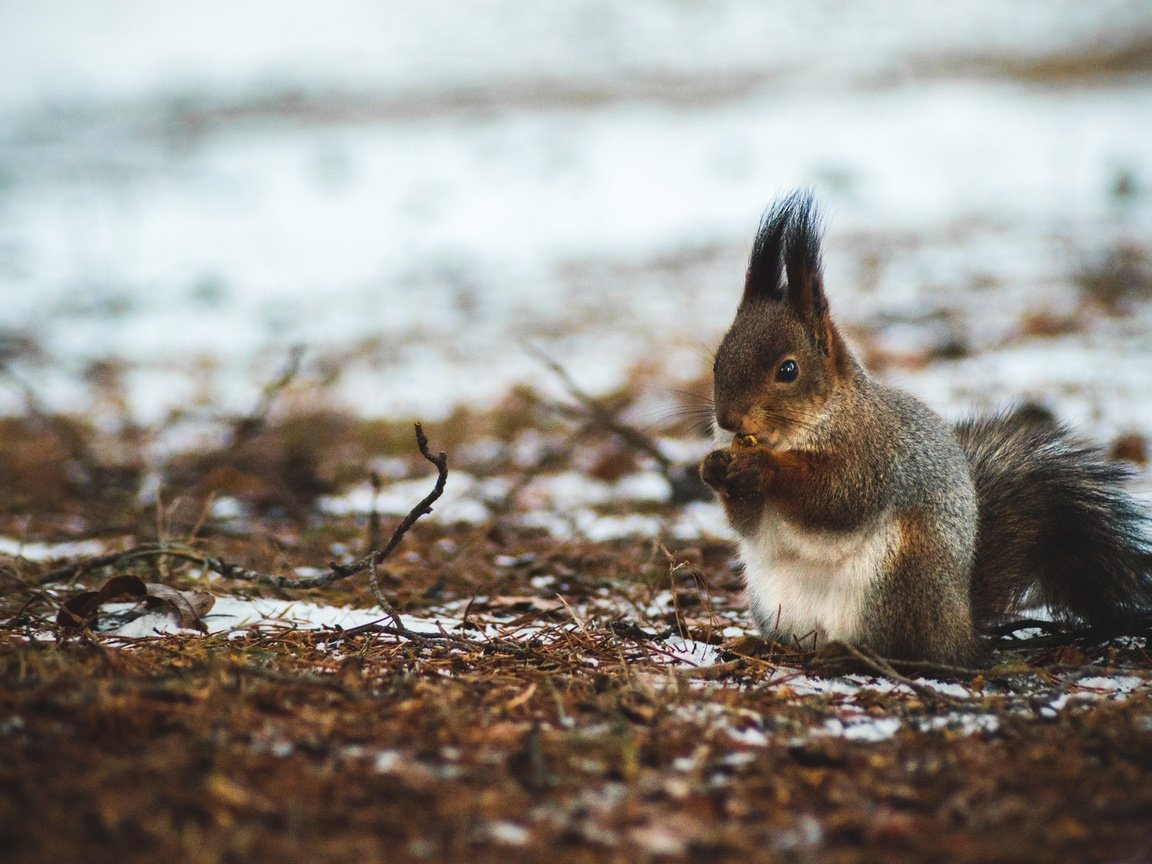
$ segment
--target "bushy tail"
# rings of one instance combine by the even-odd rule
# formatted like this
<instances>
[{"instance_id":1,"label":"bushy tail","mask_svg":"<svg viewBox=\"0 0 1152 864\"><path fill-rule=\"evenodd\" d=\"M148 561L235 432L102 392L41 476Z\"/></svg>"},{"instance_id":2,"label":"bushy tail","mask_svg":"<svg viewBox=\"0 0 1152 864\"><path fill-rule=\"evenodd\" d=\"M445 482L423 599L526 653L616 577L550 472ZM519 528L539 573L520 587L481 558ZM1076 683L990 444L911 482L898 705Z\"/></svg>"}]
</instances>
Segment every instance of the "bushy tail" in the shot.
<instances>
[{"instance_id":1,"label":"bushy tail","mask_svg":"<svg viewBox=\"0 0 1152 864\"><path fill-rule=\"evenodd\" d=\"M1136 611L1152 609L1152 543L1148 536L1149 520L1121 487L1130 472L1123 465L1106 461L1100 451L1078 440L1043 409L1026 406L1004 414L964 421L956 429L970 466L978 500L979 526L972 590L974 619L978 625L993 624L1032 606L1045 605L1057 616L1077 618L1091 624L1114 624Z\"/></svg>"}]
</instances>

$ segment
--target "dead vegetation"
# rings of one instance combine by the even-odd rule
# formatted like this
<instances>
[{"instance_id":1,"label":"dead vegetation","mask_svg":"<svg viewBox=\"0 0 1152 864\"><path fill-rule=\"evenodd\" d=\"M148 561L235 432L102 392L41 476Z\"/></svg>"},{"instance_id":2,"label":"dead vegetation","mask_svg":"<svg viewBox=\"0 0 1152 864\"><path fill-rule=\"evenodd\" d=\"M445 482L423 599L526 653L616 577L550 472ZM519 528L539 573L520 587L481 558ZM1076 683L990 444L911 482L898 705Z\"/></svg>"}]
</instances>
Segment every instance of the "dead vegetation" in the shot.
<instances>
[{"instance_id":1,"label":"dead vegetation","mask_svg":"<svg viewBox=\"0 0 1152 864\"><path fill-rule=\"evenodd\" d=\"M215 448L153 462L110 458L130 451L101 437L143 433L114 423L109 433L47 413L4 421L0 535L29 543L98 538L102 552L0 558L0 852L18 861L399 861L961 861L1140 860L1152 855L1148 679L1147 620L1109 635L1042 625L1001 633L996 663L988 669L893 668L869 654L768 644L749 635L730 547L703 534L678 535L672 526L699 501L675 494L676 448L627 420L632 394L593 398L571 385L563 402L523 390L494 412L457 414L415 441L408 423L365 422L330 407L297 410L291 360L249 415L225 421ZM578 524L560 534L531 519L556 504L543 491L559 477L595 474L608 489L641 471L668 484L663 501L608 496L585 506L604 520L646 513L663 526L652 535L598 540ZM213 610L179 600L206 591L219 598L254 597L383 609L362 624L309 629L290 615L218 633ZM396 482L416 490L401 510L339 513L325 508L325 495L367 482L376 502ZM486 518L453 521L437 490L486 481L503 484L484 503ZM209 631L127 636L116 622L156 611L191 615ZM92 465L126 478L114 496L93 479ZM138 493L149 472L164 479L151 499Z\"/></svg>"},{"instance_id":2,"label":"dead vegetation","mask_svg":"<svg viewBox=\"0 0 1152 864\"><path fill-rule=\"evenodd\" d=\"M1035 84L1050 85L1080 85L1123 78L1138 78L1152 72L1152 32L1136 31L1121 39L1113 37L1040 54L988 54L949 60L943 63L929 59L922 64L926 68L941 68L945 71L1009 78Z\"/></svg>"}]
</instances>

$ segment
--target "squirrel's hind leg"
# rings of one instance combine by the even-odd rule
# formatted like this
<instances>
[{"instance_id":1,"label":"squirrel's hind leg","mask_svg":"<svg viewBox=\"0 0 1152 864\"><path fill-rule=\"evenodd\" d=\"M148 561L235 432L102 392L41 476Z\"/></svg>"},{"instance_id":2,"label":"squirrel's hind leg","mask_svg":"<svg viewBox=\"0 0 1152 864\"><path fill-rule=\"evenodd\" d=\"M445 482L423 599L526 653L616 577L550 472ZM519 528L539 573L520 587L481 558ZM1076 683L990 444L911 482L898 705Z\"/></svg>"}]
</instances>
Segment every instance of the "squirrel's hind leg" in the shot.
<instances>
[{"instance_id":1,"label":"squirrel's hind leg","mask_svg":"<svg viewBox=\"0 0 1152 864\"><path fill-rule=\"evenodd\" d=\"M981 652L973 624L968 589L972 552L971 543L943 532L932 532L929 527L935 523L932 517L910 514L901 519L901 536L890 566L878 582L864 609L862 641L885 658L926 661L952 665L969 665L979 662Z\"/></svg>"}]
</instances>

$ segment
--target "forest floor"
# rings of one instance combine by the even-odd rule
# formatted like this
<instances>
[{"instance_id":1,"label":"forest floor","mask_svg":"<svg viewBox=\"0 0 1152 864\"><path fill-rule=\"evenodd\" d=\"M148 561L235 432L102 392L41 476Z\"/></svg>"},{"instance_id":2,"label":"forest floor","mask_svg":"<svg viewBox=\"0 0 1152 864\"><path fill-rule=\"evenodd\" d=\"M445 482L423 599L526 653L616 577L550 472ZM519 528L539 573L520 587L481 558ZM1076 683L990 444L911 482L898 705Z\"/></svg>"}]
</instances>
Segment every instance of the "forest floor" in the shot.
<instances>
[{"instance_id":1,"label":"forest floor","mask_svg":"<svg viewBox=\"0 0 1152 864\"><path fill-rule=\"evenodd\" d=\"M140 429L127 422L111 431L38 411L1 421L0 564L0 855L11 861L668 861L1144 861L1152 858L1152 668L1145 621L1126 635L1081 633L1038 623L1000 634L988 669L892 668L876 657L760 641L743 609L740 576L716 508L693 483L691 466L708 445L692 438L652 437L620 420L642 382L607 397L549 400L523 389L490 412L461 411L426 429L431 449L422 456L408 423L364 420L293 395L294 360L249 415L224 422L215 446L175 452L161 466L145 465ZM441 476L444 493L410 528L404 522ZM395 533L397 546L373 566L366 556Z\"/></svg>"}]
</instances>

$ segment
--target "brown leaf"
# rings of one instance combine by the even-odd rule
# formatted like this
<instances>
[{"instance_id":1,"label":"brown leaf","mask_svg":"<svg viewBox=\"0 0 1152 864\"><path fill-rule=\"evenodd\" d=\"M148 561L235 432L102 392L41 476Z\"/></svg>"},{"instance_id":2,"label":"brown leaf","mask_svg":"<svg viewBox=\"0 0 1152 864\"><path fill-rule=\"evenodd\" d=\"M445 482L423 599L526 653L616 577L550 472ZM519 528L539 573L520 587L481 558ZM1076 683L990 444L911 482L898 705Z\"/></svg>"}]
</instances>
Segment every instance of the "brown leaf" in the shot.
<instances>
[{"instance_id":1,"label":"brown leaf","mask_svg":"<svg viewBox=\"0 0 1152 864\"><path fill-rule=\"evenodd\" d=\"M147 596L148 591L143 581L137 577L129 575L121 575L108 580L98 591L85 591L71 597L63 605L57 616L57 626L62 629L77 629L83 626L90 626L94 620L101 604L126 596L135 597Z\"/></svg>"},{"instance_id":2,"label":"brown leaf","mask_svg":"<svg viewBox=\"0 0 1152 864\"><path fill-rule=\"evenodd\" d=\"M148 589L144 582L138 577L130 575L120 575L112 578L105 582L99 592L104 595L106 601L124 597L142 597L147 595Z\"/></svg>"},{"instance_id":3,"label":"brown leaf","mask_svg":"<svg viewBox=\"0 0 1152 864\"><path fill-rule=\"evenodd\" d=\"M207 592L182 592L165 585L157 583L148 583L146 604L150 610L164 610L183 628L191 628L206 632L207 628L200 618L214 606L215 597Z\"/></svg>"},{"instance_id":4,"label":"brown leaf","mask_svg":"<svg viewBox=\"0 0 1152 864\"><path fill-rule=\"evenodd\" d=\"M214 605L215 597L205 591L181 592L159 583L145 583L136 576L122 575L111 578L97 591L87 591L79 593L66 601L57 616L57 626L63 629L72 629L93 625L102 604L128 598L143 598L145 607L151 611L162 611L169 615L183 628L193 628L205 633L207 629L201 619Z\"/></svg>"},{"instance_id":5,"label":"brown leaf","mask_svg":"<svg viewBox=\"0 0 1152 864\"><path fill-rule=\"evenodd\" d=\"M101 591L86 591L75 595L67 600L58 613L56 621L58 627L62 629L69 629L89 625L94 618L97 610L104 597Z\"/></svg>"}]
</instances>

